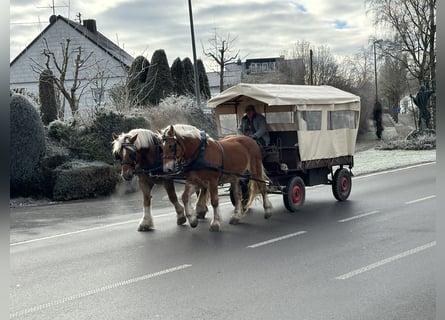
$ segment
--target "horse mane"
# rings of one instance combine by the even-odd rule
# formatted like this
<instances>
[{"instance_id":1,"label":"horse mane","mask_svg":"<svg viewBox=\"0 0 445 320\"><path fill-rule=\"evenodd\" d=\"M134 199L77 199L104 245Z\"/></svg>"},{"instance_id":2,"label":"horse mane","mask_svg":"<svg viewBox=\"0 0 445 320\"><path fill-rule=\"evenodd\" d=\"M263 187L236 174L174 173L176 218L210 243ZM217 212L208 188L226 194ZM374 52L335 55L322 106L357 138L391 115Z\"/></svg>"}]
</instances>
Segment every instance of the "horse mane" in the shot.
<instances>
[{"instance_id":1,"label":"horse mane","mask_svg":"<svg viewBox=\"0 0 445 320\"><path fill-rule=\"evenodd\" d=\"M194 126L186 124L177 124L173 125L174 130L179 136L193 138L201 140L201 130L197 128ZM170 127L170 125L162 130L163 134L167 132ZM206 134L207 139L211 139L207 133Z\"/></svg>"},{"instance_id":2,"label":"horse mane","mask_svg":"<svg viewBox=\"0 0 445 320\"><path fill-rule=\"evenodd\" d=\"M138 151L143 148L147 148L151 145L155 144L155 138L157 134L147 129L142 129L133 129L127 133L123 133L119 135L119 137L112 142L113 146L113 153L119 153L122 147L122 143L128 143L131 138L137 134L137 137L134 143L134 145Z\"/></svg>"}]
</instances>

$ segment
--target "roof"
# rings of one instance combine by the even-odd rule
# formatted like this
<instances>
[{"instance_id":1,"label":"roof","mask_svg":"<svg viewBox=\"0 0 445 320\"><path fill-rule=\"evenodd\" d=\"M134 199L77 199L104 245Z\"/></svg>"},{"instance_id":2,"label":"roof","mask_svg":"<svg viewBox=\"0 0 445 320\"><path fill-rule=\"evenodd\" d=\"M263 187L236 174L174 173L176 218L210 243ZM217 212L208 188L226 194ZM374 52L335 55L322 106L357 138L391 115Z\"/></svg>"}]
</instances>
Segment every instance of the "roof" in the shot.
<instances>
[{"instance_id":1,"label":"roof","mask_svg":"<svg viewBox=\"0 0 445 320\"><path fill-rule=\"evenodd\" d=\"M209 108L215 108L220 105L233 103L245 96L265 103L270 106L291 105L329 104L340 104L354 102L360 102L360 97L350 93L331 86L318 86L296 85L270 84L254 84L240 83L222 92L208 101Z\"/></svg>"},{"instance_id":2,"label":"roof","mask_svg":"<svg viewBox=\"0 0 445 320\"><path fill-rule=\"evenodd\" d=\"M64 21L68 25L91 41L117 61L122 62L128 67L130 66L134 58L98 31L94 32L90 31L87 27L74 21L68 19L60 15L56 16L54 15L55 19L50 19L52 22L18 55L14 59L10 64L11 65L15 63L19 58L27 52L30 47L42 37L48 29L52 27L54 23L58 20Z\"/></svg>"}]
</instances>

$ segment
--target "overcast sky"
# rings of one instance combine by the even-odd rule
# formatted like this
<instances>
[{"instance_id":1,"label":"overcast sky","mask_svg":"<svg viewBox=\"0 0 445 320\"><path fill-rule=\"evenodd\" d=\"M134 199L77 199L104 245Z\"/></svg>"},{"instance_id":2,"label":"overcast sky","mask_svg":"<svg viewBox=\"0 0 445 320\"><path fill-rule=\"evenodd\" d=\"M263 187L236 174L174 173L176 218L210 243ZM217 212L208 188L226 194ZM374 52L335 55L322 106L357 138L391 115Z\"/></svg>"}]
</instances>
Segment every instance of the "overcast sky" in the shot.
<instances>
[{"instance_id":1,"label":"overcast sky","mask_svg":"<svg viewBox=\"0 0 445 320\"><path fill-rule=\"evenodd\" d=\"M242 58L276 57L291 49L298 40L308 41L315 47L322 45L328 46L333 54L348 55L358 53L361 48L368 45L368 39L375 33L370 18L365 14L364 0L335 1L330 0L192 0L197 56L207 62L202 52L202 45L209 47L208 41L217 29L218 34L238 37L234 45L239 50ZM153 52L158 49L164 49L171 64L176 57L193 57L192 51L188 7L188 0L54 0L56 13L74 20L80 11L83 19L96 19L98 31L125 49L132 56L144 55L150 60ZM10 0L10 60L14 59L48 24L53 0Z\"/></svg>"}]
</instances>

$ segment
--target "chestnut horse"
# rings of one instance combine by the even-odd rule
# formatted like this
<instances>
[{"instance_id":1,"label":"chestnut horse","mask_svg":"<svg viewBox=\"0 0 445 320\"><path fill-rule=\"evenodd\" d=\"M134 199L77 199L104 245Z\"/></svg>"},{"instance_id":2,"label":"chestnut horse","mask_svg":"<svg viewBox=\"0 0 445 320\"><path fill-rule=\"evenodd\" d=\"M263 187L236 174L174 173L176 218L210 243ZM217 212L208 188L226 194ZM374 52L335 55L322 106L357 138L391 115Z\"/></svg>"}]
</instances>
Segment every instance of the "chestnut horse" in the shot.
<instances>
[{"instance_id":1,"label":"chestnut horse","mask_svg":"<svg viewBox=\"0 0 445 320\"><path fill-rule=\"evenodd\" d=\"M270 218L272 205L267 196L266 180L268 180L262 164L262 154L259 146L252 138L241 135L230 135L218 141L211 138L204 132L193 126L177 124L171 125L160 132L162 136L163 162L163 169L165 173L181 172L185 175L186 183L182 198L186 216L192 228L196 227L198 223L196 212L190 207L190 195L198 188L207 188L210 194L210 200L213 208L214 214L210 227L210 231L219 231L221 226L221 218L219 210L218 184L230 183L235 199L235 208L230 220L230 224L237 224L258 193L262 194L265 219ZM250 196L243 209L241 191L239 179L246 176L249 180L249 188Z\"/></svg>"},{"instance_id":2,"label":"chestnut horse","mask_svg":"<svg viewBox=\"0 0 445 320\"><path fill-rule=\"evenodd\" d=\"M135 173L139 171L138 178L139 186L143 196L143 215L139 223L138 231L149 231L154 229L153 218L151 212L151 193L152 189L155 184L162 184L167 192L169 199L174 206L177 214L177 224L181 225L185 223L184 209L179 202L176 193L173 180L150 176L162 172L162 150L160 146L161 141L156 133L146 129L134 129L126 133L119 135L112 133L113 143L113 152L117 160L121 160L121 175L126 181L130 181L133 177Z\"/></svg>"}]
</instances>

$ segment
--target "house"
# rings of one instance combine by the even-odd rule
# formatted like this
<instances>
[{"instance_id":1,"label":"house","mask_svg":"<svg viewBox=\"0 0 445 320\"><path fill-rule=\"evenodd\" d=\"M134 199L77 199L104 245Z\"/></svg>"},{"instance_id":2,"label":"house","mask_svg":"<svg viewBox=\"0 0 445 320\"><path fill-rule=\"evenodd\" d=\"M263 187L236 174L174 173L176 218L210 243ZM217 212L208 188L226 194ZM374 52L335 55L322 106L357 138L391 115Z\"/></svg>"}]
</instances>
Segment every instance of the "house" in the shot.
<instances>
[{"instance_id":1,"label":"house","mask_svg":"<svg viewBox=\"0 0 445 320\"><path fill-rule=\"evenodd\" d=\"M80 82L77 92L79 99L79 112L84 113L99 105L105 105L110 103L109 89L118 84L123 84L126 78L127 71L134 58L98 31L95 20L91 19L78 23L59 15L52 15L49 20L49 24L10 64L10 89L23 90L38 95L38 80L41 72L45 67L47 59L42 52L52 52L58 64L62 65L63 58L62 49L67 47L69 41L67 53L68 58L65 87L71 88L74 82L75 66L75 60L81 50L78 78ZM61 105L65 112L65 117L71 117L71 108L62 96ZM57 69L52 60L49 60L52 71L57 75Z\"/></svg>"},{"instance_id":2,"label":"house","mask_svg":"<svg viewBox=\"0 0 445 320\"><path fill-rule=\"evenodd\" d=\"M282 56L280 57L262 58L246 59L244 63L239 60L235 63L227 64L224 73L224 90L241 82L252 83L296 84L304 84L304 65L302 59L286 59ZM220 80L218 72L208 72L207 75L209 80L209 84L212 97L220 92Z\"/></svg>"}]
</instances>

